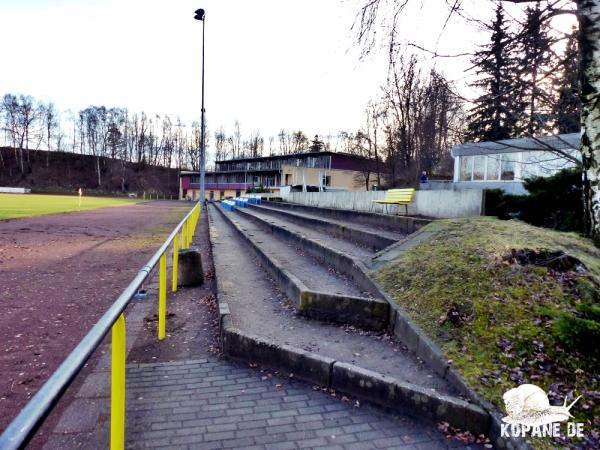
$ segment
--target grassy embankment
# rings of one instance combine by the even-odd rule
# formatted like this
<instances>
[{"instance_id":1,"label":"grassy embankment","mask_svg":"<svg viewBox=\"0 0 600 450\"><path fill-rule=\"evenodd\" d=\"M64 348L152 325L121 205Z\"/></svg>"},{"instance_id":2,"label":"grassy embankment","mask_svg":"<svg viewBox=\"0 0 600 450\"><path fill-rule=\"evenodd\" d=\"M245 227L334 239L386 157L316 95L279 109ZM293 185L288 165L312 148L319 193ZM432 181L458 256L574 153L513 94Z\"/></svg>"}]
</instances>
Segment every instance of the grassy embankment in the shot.
<instances>
[{"instance_id":1,"label":"grassy embankment","mask_svg":"<svg viewBox=\"0 0 600 450\"><path fill-rule=\"evenodd\" d=\"M600 329L593 325L600 322L600 294L598 290L600 275L600 249L594 247L591 242L571 233L561 233L528 225L518 221L503 221L485 217L440 221L430 224L427 229L439 231L434 238L405 252L397 259L378 271L376 277L386 290L433 339L462 374L470 386L493 403L504 413L503 392L522 383L533 383L548 392L551 404L562 404L565 394L584 395L571 411L577 421L584 421L586 435L600 430L600 361L599 357ZM586 272L559 272L535 265L523 265L505 258L514 248L560 250L580 260L587 268ZM549 439L534 439L535 448L552 448L565 442L552 443Z\"/></svg>"},{"instance_id":2,"label":"grassy embankment","mask_svg":"<svg viewBox=\"0 0 600 450\"><path fill-rule=\"evenodd\" d=\"M0 219L10 219L79 211L116 206L128 205L142 201L138 199L113 198L99 197L82 197L80 207L78 196L35 195L29 194L0 194Z\"/></svg>"}]
</instances>

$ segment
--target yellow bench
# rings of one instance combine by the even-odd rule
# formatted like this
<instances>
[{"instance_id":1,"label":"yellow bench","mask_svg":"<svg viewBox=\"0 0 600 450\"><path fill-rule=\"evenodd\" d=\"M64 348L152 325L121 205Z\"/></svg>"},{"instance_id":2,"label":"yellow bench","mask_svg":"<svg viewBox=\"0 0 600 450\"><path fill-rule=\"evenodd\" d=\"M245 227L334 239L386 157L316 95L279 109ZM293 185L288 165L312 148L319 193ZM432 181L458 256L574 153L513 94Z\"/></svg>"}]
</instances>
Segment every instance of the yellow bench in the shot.
<instances>
[{"instance_id":1,"label":"yellow bench","mask_svg":"<svg viewBox=\"0 0 600 450\"><path fill-rule=\"evenodd\" d=\"M404 189L391 189L386 191L384 199L378 200L372 200L373 203L382 204L386 204L386 214L387 212L387 204L405 205L405 213L407 216L407 207L413 200L415 189L413 188L406 188Z\"/></svg>"}]
</instances>

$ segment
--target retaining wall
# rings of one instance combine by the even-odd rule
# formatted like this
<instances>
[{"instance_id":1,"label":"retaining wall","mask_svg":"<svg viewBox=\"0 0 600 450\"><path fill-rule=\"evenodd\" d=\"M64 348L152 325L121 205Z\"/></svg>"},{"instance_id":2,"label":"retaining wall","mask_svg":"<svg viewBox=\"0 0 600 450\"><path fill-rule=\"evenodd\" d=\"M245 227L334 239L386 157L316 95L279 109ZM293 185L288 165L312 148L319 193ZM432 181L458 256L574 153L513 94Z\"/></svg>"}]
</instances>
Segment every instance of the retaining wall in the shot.
<instances>
[{"instance_id":1,"label":"retaining wall","mask_svg":"<svg viewBox=\"0 0 600 450\"><path fill-rule=\"evenodd\" d=\"M436 218L451 218L483 215L483 191L479 190L466 189L462 190L417 191L413 202L408 207L408 215L419 215ZM385 191L366 191L359 192L282 192L281 196L284 201L306 205L327 208L348 209L358 211L386 212L386 205L374 204L372 200L385 198ZM404 206L398 206L388 205L388 211L394 213L399 212L403 215L405 210Z\"/></svg>"}]
</instances>

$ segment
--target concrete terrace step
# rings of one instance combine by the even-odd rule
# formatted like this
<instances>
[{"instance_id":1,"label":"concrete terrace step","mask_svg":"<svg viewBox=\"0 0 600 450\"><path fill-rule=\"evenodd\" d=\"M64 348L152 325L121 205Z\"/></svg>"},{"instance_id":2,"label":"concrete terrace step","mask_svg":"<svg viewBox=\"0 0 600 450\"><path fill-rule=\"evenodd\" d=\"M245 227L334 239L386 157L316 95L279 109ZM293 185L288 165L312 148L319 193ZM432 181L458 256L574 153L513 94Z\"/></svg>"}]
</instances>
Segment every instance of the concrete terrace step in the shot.
<instances>
[{"instance_id":1,"label":"concrete terrace step","mask_svg":"<svg viewBox=\"0 0 600 450\"><path fill-rule=\"evenodd\" d=\"M298 244L282 238L266 229L246 215L245 212L237 212L233 213L221 210L229 220L233 221L252 241L258 247L269 255L275 257L282 267L288 270L310 289L320 292L326 292L341 295L373 297L375 293L366 291L359 286L343 273L338 271L324 259L317 259L310 255Z\"/></svg>"},{"instance_id":2,"label":"concrete terrace step","mask_svg":"<svg viewBox=\"0 0 600 450\"><path fill-rule=\"evenodd\" d=\"M241 214L249 215L258 219L266 224L286 229L298 235L330 247L341 253L358 260L367 261L371 260L376 254L373 249L356 242L340 237L331 234L325 231L309 225L301 225L291 221L285 216L272 215L264 210L256 208L248 208L241 211L237 211Z\"/></svg>"},{"instance_id":3,"label":"concrete terrace step","mask_svg":"<svg viewBox=\"0 0 600 450\"><path fill-rule=\"evenodd\" d=\"M371 225L366 225L347 220L336 220L310 213L287 210L265 205L252 205L252 210L280 218L290 223L301 225L324 232L327 235L336 237L351 242L357 243L360 245L376 251L381 250L403 238L406 234L399 230L393 231L379 227L379 229Z\"/></svg>"},{"instance_id":4,"label":"concrete terrace step","mask_svg":"<svg viewBox=\"0 0 600 450\"><path fill-rule=\"evenodd\" d=\"M342 209L328 208L276 201L264 201L261 205L273 208L308 215L312 215L322 219L330 219L336 221L347 223L352 226L363 225L372 231L388 230L389 231L410 234L427 224L431 222L431 219L419 216L409 216L390 214L385 214L357 211L350 209Z\"/></svg>"},{"instance_id":5,"label":"concrete terrace step","mask_svg":"<svg viewBox=\"0 0 600 450\"><path fill-rule=\"evenodd\" d=\"M360 331L354 328L316 321L307 320L295 314L289 300L267 276L238 233L217 210L218 206L210 206L209 212L215 269L222 290L219 294L219 303L223 302L229 305L234 326L243 331L276 342L296 347L344 362L357 365L443 393L454 394L448 382L438 375L404 347L385 334Z\"/></svg>"}]
</instances>

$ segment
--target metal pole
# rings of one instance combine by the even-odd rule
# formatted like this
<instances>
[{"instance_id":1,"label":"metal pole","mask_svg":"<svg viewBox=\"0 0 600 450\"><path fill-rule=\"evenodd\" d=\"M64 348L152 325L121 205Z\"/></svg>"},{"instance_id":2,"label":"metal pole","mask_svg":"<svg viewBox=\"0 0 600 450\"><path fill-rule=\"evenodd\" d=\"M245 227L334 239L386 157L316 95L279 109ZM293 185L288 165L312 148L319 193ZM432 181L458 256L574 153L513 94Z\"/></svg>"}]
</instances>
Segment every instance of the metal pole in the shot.
<instances>
[{"instance_id":1,"label":"metal pole","mask_svg":"<svg viewBox=\"0 0 600 450\"><path fill-rule=\"evenodd\" d=\"M201 111L201 143L200 166L200 196L199 198L200 210L204 204L205 196L205 118L204 95L204 57L205 31L205 14L202 22L203 26L202 39L202 76Z\"/></svg>"}]
</instances>

